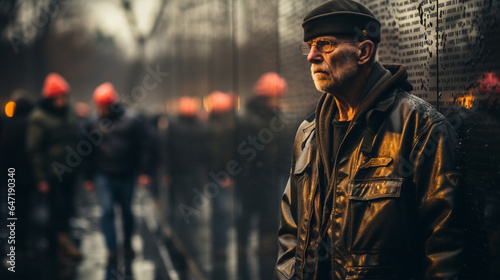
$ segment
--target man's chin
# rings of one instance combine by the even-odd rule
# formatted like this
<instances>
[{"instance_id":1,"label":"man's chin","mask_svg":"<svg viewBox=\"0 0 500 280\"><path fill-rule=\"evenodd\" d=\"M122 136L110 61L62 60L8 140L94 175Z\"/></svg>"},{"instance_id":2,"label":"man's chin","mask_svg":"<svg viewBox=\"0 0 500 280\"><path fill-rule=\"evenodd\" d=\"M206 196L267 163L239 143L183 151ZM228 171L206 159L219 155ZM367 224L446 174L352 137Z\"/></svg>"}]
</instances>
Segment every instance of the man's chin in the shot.
<instances>
[{"instance_id":1,"label":"man's chin","mask_svg":"<svg viewBox=\"0 0 500 280\"><path fill-rule=\"evenodd\" d=\"M316 89L321 92L326 92L329 90L327 89L329 88L325 87L316 86Z\"/></svg>"},{"instance_id":2,"label":"man's chin","mask_svg":"<svg viewBox=\"0 0 500 280\"><path fill-rule=\"evenodd\" d=\"M320 81L314 80L314 83L317 90L321 92L327 92L331 87L331 83L327 83L326 81Z\"/></svg>"}]
</instances>

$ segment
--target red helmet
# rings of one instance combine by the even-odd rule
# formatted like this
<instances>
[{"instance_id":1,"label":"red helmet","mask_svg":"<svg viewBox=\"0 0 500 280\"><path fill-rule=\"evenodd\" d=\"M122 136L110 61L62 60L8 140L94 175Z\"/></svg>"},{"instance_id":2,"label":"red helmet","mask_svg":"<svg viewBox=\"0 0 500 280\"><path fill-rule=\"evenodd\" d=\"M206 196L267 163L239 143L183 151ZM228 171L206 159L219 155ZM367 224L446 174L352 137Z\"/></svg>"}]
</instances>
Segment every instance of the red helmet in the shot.
<instances>
[{"instance_id":1,"label":"red helmet","mask_svg":"<svg viewBox=\"0 0 500 280\"><path fill-rule=\"evenodd\" d=\"M233 100L232 96L223 92L219 91L215 91L211 93L210 93L208 97L209 105L210 103L211 112L220 113L228 112L232 110L233 108Z\"/></svg>"},{"instance_id":2,"label":"red helmet","mask_svg":"<svg viewBox=\"0 0 500 280\"><path fill-rule=\"evenodd\" d=\"M63 77L56 73L50 73L46 78L44 82L44 85L42 91L42 96L45 98L52 98L68 94L70 90L70 87L66 80Z\"/></svg>"},{"instance_id":3,"label":"red helmet","mask_svg":"<svg viewBox=\"0 0 500 280\"><path fill-rule=\"evenodd\" d=\"M284 95L287 89L287 82L276 73L274 72L268 72L261 76L254 86L254 92L259 96L280 96Z\"/></svg>"},{"instance_id":4,"label":"red helmet","mask_svg":"<svg viewBox=\"0 0 500 280\"><path fill-rule=\"evenodd\" d=\"M97 87L94 91L93 96L93 100L96 106L108 106L112 104L117 102L119 99L118 95L115 90L114 87L110 82L106 82Z\"/></svg>"}]
</instances>

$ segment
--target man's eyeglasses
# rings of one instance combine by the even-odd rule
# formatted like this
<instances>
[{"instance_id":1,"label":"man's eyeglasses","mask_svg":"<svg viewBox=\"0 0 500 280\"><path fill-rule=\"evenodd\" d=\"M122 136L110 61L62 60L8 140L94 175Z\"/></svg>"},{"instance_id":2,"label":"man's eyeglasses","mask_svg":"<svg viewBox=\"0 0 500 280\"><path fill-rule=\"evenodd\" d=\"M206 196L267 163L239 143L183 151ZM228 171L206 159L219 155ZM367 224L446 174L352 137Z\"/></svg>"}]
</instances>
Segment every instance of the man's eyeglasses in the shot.
<instances>
[{"instance_id":1,"label":"man's eyeglasses","mask_svg":"<svg viewBox=\"0 0 500 280\"><path fill-rule=\"evenodd\" d=\"M308 55L310 51L313 46L316 46L319 52L324 53L329 53L333 51L336 47L338 45L342 43L352 43L357 41L334 41L326 40L322 40L304 42L300 44L300 50L303 55Z\"/></svg>"}]
</instances>

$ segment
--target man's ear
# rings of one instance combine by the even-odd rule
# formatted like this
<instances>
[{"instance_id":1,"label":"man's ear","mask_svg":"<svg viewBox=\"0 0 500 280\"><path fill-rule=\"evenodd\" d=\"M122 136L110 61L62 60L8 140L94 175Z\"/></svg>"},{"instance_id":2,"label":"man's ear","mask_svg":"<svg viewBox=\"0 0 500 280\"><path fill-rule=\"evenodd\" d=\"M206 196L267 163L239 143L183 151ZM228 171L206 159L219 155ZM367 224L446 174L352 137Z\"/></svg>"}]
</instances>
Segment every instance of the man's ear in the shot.
<instances>
[{"instance_id":1,"label":"man's ear","mask_svg":"<svg viewBox=\"0 0 500 280\"><path fill-rule=\"evenodd\" d=\"M369 40L365 40L365 41L359 43L358 48L358 63L359 65L363 65L369 62L375 54L374 49L375 51L375 46L373 42Z\"/></svg>"}]
</instances>

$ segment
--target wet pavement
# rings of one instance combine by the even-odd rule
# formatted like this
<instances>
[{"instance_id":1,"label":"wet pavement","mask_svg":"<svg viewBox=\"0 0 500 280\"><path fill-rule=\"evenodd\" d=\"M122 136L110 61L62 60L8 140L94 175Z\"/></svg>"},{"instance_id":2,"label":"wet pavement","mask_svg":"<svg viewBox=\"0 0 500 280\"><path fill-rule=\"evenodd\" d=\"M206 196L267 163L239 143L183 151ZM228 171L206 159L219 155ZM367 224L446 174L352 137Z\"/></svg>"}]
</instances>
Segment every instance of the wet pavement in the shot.
<instances>
[{"instance_id":1,"label":"wet pavement","mask_svg":"<svg viewBox=\"0 0 500 280\"><path fill-rule=\"evenodd\" d=\"M132 246L136 256L130 261L125 261L123 249L119 245L117 261L113 263L108 263L104 237L100 230L99 222L101 211L95 194L79 190L76 196L76 217L71 219L72 234L76 244L82 252L84 257L81 261L58 261L56 257L50 255L50 243L46 236L48 231L46 227L33 227L29 249L23 255L19 255L15 273L0 270L0 279L79 280L208 280L237 279L237 264L236 231L232 225L228 230L227 258L222 261L212 258L211 201L207 200L202 210L187 226L189 237L181 236L171 228L167 221L168 212L164 203L153 199L148 190L137 186L133 203L133 210L135 217L135 230L132 240ZM248 255L250 271L258 271L257 249L258 233L253 231L250 235L252 245ZM121 244L121 210L116 206L115 211L118 244ZM250 275L251 279L258 279L258 275ZM40 218L45 215L42 211L37 214Z\"/></svg>"},{"instance_id":2,"label":"wet pavement","mask_svg":"<svg viewBox=\"0 0 500 280\"><path fill-rule=\"evenodd\" d=\"M136 219L136 230L132 240L132 247L137 256L130 262L125 261L123 257L123 251L118 250L118 259L115 265L107 263L107 253L104 238L99 229L99 219L101 212L94 195L87 194L86 200L79 210L80 218L74 219L73 224L76 236L81 238L81 250L85 258L77 267L73 279L78 280L102 279L107 280L126 280L130 279L139 280L172 280L179 279L178 273L174 269L170 255L167 249L155 214L154 203L147 191L137 188L133 209ZM120 210L116 208L117 220L117 229L121 228ZM118 240L121 241L120 231L118 231Z\"/></svg>"}]
</instances>

